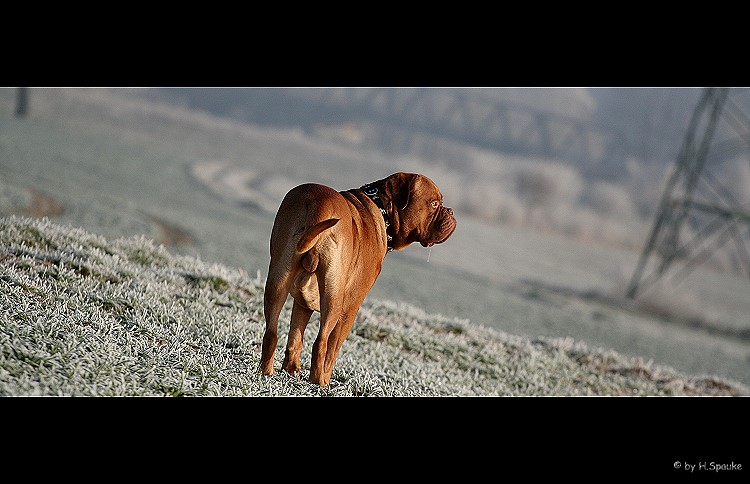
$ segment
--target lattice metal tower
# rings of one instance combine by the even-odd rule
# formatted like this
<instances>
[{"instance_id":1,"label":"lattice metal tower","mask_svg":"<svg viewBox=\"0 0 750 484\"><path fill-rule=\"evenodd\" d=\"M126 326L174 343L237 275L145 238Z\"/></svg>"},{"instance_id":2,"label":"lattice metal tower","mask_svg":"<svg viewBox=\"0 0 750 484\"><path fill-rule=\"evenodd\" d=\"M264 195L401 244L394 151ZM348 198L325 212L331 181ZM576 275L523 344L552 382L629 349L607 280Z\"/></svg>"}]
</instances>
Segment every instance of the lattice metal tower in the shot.
<instances>
[{"instance_id":1,"label":"lattice metal tower","mask_svg":"<svg viewBox=\"0 0 750 484\"><path fill-rule=\"evenodd\" d=\"M744 89L706 88L698 101L671 174L661 198L650 235L645 245L627 290L627 297L635 298L661 278L670 277L676 283L682 280L699 265L720 253L731 269L738 273L750 276L750 191L733 173L724 166L726 162L750 164L750 118L742 109L741 96L748 91Z\"/></svg>"}]
</instances>

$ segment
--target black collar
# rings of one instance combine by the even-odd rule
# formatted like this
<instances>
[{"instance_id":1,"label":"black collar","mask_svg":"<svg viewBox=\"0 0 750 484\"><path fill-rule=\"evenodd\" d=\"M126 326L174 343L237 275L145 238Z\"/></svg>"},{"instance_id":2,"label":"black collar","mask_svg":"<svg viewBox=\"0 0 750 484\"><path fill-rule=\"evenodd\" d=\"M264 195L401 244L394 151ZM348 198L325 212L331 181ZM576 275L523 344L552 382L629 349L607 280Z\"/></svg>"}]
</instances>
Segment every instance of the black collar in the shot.
<instances>
[{"instance_id":1,"label":"black collar","mask_svg":"<svg viewBox=\"0 0 750 484\"><path fill-rule=\"evenodd\" d=\"M393 240L391 226L389 217L383 205L382 199L378 195L379 191L378 188L366 183L360 188L379 208L384 220L386 228L387 244L387 251L389 252L393 250Z\"/></svg>"}]
</instances>

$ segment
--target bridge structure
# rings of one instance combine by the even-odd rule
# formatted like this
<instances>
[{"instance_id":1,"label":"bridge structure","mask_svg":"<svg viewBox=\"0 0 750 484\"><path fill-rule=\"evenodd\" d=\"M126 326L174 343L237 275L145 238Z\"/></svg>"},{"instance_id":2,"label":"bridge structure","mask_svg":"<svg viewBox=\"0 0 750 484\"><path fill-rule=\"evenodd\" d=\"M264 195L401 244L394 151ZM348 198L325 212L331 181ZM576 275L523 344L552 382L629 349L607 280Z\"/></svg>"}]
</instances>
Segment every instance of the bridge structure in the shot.
<instances>
[{"instance_id":1,"label":"bridge structure","mask_svg":"<svg viewBox=\"0 0 750 484\"><path fill-rule=\"evenodd\" d=\"M731 183L722 167L728 160L750 164L750 119L741 101L749 93L747 89L705 88L696 106L679 152L659 203L651 230L626 291L629 298L635 299L659 280L668 278L675 284L679 283L699 266L721 250L729 259L734 273L750 278L750 191L737 189L737 183Z\"/></svg>"},{"instance_id":2,"label":"bridge structure","mask_svg":"<svg viewBox=\"0 0 750 484\"><path fill-rule=\"evenodd\" d=\"M499 152L523 154L567 160L574 160L578 163L596 164L608 155L604 141L605 137L600 129L581 117L541 109L492 95L492 89L424 88L284 88L263 91L269 105L275 100L268 97L284 98L287 102L298 101L294 106L305 105L309 111L298 115L318 122L334 124L338 122L361 120L374 123L385 130L407 136L411 133L435 136Z\"/></svg>"}]
</instances>

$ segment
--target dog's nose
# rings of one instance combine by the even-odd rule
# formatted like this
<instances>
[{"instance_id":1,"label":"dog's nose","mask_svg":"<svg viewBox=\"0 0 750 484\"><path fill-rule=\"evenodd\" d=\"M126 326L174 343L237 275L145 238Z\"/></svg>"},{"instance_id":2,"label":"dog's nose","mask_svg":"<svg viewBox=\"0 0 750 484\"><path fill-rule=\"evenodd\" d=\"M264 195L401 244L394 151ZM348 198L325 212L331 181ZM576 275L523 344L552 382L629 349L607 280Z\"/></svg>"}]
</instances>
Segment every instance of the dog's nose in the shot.
<instances>
[{"instance_id":1,"label":"dog's nose","mask_svg":"<svg viewBox=\"0 0 750 484\"><path fill-rule=\"evenodd\" d=\"M452 216L454 215L453 209L451 208L446 208L448 214Z\"/></svg>"}]
</instances>

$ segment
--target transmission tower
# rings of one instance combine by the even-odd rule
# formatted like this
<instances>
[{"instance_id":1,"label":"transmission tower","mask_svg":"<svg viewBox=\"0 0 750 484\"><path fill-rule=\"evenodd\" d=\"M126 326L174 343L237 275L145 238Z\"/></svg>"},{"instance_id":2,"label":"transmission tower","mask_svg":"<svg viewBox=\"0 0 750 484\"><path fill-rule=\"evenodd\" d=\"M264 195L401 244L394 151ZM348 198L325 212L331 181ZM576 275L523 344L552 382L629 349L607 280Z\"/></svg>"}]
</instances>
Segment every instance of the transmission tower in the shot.
<instances>
[{"instance_id":1,"label":"transmission tower","mask_svg":"<svg viewBox=\"0 0 750 484\"><path fill-rule=\"evenodd\" d=\"M659 279L669 276L677 283L689 275L696 267L721 251L735 272L750 276L750 205L747 199L750 189L744 190L726 184L727 170L721 171L722 164L729 160L740 163L743 156L750 165L750 119L740 106L738 96L746 90L721 88L708 88L703 91L694 111L673 169L661 198L650 235L645 245L627 290L627 297L635 298Z\"/></svg>"}]
</instances>

